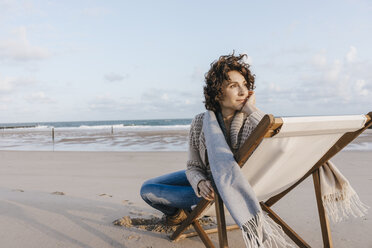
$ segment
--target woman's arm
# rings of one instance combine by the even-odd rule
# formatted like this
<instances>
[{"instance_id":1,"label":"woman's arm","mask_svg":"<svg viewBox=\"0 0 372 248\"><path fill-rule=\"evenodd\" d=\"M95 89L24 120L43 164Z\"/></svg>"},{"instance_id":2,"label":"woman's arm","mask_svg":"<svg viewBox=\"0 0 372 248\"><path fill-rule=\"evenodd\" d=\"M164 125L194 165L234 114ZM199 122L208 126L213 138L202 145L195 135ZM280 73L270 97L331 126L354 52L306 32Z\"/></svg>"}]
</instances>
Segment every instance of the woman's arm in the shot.
<instances>
[{"instance_id":1,"label":"woman's arm","mask_svg":"<svg viewBox=\"0 0 372 248\"><path fill-rule=\"evenodd\" d=\"M187 178L195 192L198 197L201 197L201 195L198 188L198 184L202 181L207 181L207 168L200 156L198 146L199 138L201 131L203 116L202 114L196 116L192 122L190 129L189 138L189 142L188 157L186 173Z\"/></svg>"},{"instance_id":2,"label":"woman's arm","mask_svg":"<svg viewBox=\"0 0 372 248\"><path fill-rule=\"evenodd\" d=\"M195 194L199 197L201 197L198 187L198 184L202 181L208 180L207 179L205 166L201 160L197 150L196 152L191 146L189 149L189 158L187 162L187 166L186 173L187 178L195 192Z\"/></svg>"},{"instance_id":3,"label":"woman's arm","mask_svg":"<svg viewBox=\"0 0 372 248\"><path fill-rule=\"evenodd\" d=\"M197 151L191 147L190 146L189 153L189 159L187 163L187 166L186 175L195 193L198 197L202 197L208 200L213 200L214 196L214 193L213 188L211 182L207 179L205 166L201 159L200 158L198 151ZM190 155L192 158L194 159L190 159Z\"/></svg>"},{"instance_id":4,"label":"woman's arm","mask_svg":"<svg viewBox=\"0 0 372 248\"><path fill-rule=\"evenodd\" d=\"M258 124L265 114L265 113L256 107L256 100L255 93L253 93L247 100L243 107L242 107L241 111L247 114L248 115L248 119L247 119L251 124L251 125L255 127Z\"/></svg>"},{"instance_id":5,"label":"woman's arm","mask_svg":"<svg viewBox=\"0 0 372 248\"><path fill-rule=\"evenodd\" d=\"M243 126L243 129L239 143L240 148L251 134L261 120L265 114L264 112L263 112L255 106L256 101L255 94L253 93L248 99L244 106L242 107L241 111L247 114L248 116Z\"/></svg>"}]
</instances>

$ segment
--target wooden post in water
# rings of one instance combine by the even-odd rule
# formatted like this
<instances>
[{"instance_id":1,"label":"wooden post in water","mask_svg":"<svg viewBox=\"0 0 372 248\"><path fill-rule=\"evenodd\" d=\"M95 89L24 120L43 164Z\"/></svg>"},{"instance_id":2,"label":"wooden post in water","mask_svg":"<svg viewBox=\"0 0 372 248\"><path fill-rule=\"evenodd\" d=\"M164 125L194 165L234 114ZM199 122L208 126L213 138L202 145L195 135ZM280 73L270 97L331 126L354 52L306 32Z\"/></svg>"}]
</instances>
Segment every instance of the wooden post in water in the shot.
<instances>
[{"instance_id":1,"label":"wooden post in water","mask_svg":"<svg viewBox=\"0 0 372 248\"><path fill-rule=\"evenodd\" d=\"M52 129L52 140L54 144L54 126Z\"/></svg>"},{"instance_id":2,"label":"wooden post in water","mask_svg":"<svg viewBox=\"0 0 372 248\"><path fill-rule=\"evenodd\" d=\"M112 125L111 127L111 134L112 136L114 132L113 127Z\"/></svg>"}]
</instances>

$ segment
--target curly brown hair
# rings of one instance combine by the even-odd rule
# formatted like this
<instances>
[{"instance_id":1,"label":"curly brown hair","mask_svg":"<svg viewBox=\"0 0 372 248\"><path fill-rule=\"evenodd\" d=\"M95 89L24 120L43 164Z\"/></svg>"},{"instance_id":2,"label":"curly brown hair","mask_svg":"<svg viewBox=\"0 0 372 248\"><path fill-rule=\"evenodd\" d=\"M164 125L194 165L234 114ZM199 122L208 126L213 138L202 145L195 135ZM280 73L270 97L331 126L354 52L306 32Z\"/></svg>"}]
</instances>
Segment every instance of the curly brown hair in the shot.
<instances>
[{"instance_id":1,"label":"curly brown hair","mask_svg":"<svg viewBox=\"0 0 372 248\"><path fill-rule=\"evenodd\" d=\"M229 81L230 79L227 73L234 70L241 73L244 77L247 83L248 90L252 90L256 87L254 85L255 79L255 75L251 73L250 68L249 70L250 65L243 60L248 56L245 54L240 54L235 57L234 52L230 55L226 55L220 56L218 60L211 63L211 67L209 71L205 74L205 78L204 95L205 99L204 103L207 110L211 110L215 112L222 110L217 99L222 99L223 95L224 81Z\"/></svg>"}]
</instances>

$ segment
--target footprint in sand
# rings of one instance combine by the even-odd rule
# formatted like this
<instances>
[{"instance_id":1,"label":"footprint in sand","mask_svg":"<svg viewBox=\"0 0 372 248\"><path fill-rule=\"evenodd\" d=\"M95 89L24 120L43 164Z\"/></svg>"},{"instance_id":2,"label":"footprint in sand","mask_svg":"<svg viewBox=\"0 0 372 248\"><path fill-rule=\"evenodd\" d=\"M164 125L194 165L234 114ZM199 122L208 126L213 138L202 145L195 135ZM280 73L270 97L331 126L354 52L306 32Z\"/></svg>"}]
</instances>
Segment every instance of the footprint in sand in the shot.
<instances>
[{"instance_id":1,"label":"footprint in sand","mask_svg":"<svg viewBox=\"0 0 372 248\"><path fill-rule=\"evenodd\" d=\"M53 192L50 194L59 195L65 195L65 193L63 192L55 191L57 192Z\"/></svg>"},{"instance_id":2,"label":"footprint in sand","mask_svg":"<svg viewBox=\"0 0 372 248\"><path fill-rule=\"evenodd\" d=\"M124 200L121 202L125 205L132 205L135 203L133 203L128 200Z\"/></svg>"},{"instance_id":3,"label":"footprint in sand","mask_svg":"<svg viewBox=\"0 0 372 248\"><path fill-rule=\"evenodd\" d=\"M132 227L132 221L130 217L129 216L125 216L121 218L114 221L113 222L114 225L122 226L127 227Z\"/></svg>"},{"instance_id":4,"label":"footprint in sand","mask_svg":"<svg viewBox=\"0 0 372 248\"><path fill-rule=\"evenodd\" d=\"M133 240L137 241L140 240L140 237L135 235L129 235L127 238L127 240Z\"/></svg>"},{"instance_id":5,"label":"footprint in sand","mask_svg":"<svg viewBox=\"0 0 372 248\"><path fill-rule=\"evenodd\" d=\"M103 196L112 197L112 195L107 195L109 194L101 193L103 194L99 194L99 196Z\"/></svg>"},{"instance_id":6,"label":"footprint in sand","mask_svg":"<svg viewBox=\"0 0 372 248\"><path fill-rule=\"evenodd\" d=\"M143 212L141 211L130 211L129 213L133 215L142 216L143 216Z\"/></svg>"},{"instance_id":7,"label":"footprint in sand","mask_svg":"<svg viewBox=\"0 0 372 248\"><path fill-rule=\"evenodd\" d=\"M24 192L24 190L20 189L14 189L11 191L20 192Z\"/></svg>"},{"instance_id":8,"label":"footprint in sand","mask_svg":"<svg viewBox=\"0 0 372 248\"><path fill-rule=\"evenodd\" d=\"M168 234L172 233L176 230L177 226L171 226L165 225L163 219L159 218L153 218L149 219L143 218L132 218L129 216L125 216L120 219L114 221L113 224L115 225L122 226L127 228L131 228L133 227L138 229L150 231L155 232Z\"/></svg>"}]
</instances>

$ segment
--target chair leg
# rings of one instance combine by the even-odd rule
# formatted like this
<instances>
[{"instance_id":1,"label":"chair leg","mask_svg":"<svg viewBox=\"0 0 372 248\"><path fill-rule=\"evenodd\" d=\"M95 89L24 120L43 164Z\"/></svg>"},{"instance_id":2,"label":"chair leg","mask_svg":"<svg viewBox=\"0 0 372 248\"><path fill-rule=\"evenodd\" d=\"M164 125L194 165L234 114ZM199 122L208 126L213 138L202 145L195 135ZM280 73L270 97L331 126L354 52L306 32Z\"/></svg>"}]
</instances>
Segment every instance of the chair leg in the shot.
<instances>
[{"instance_id":1,"label":"chair leg","mask_svg":"<svg viewBox=\"0 0 372 248\"><path fill-rule=\"evenodd\" d=\"M217 191L215 191L215 203L216 213L218 228L219 244L220 248L226 248L228 247L228 243L226 227L226 223L224 211L224 205L222 200Z\"/></svg>"},{"instance_id":2,"label":"chair leg","mask_svg":"<svg viewBox=\"0 0 372 248\"><path fill-rule=\"evenodd\" d=\"M301 248L310 248L311 246L304 241L294 230L289 227L287 223L283 220L269 207L265 204L266 203L261 202L261 206L264 211L268 213L269 217L275 221L275 222L281 226L283 230L287 235L289 237Z\"/></svg>"},{"instance_id":3,"label":"chair leg","mask_svg":"<svg viewBox=\"0 0 372 248\"><path fill-rule=\"evenodd\" d=\"M313 179L316 197L320 222L322 233L323 243L325 248L332 248L333 246L330 229L328 217L327 217L322 201L320 183L319 169L318 169L311 175L313 175Z\"/></svg>"},{"instance_id":4,"label":"chair leg","mask_svg":"<svg viewBox=\"0 0 372 248\"><path fill-rule=\"evenodd\" d=\"M192 223L194 227L194 228L198 234L204 244L206 248L215 248L215 247L212 242L209 238L205 231L203 229L200 225L198 221L196 220Z\"/></svg>"},{"instance_id":5,"label":"chair leg","mask_svg":"<svg viewBox=\"0 0 372 248\"><path fill-rule=\"evenodd\" d=\"M198 233L196 232L189 232L191 233L182 234L180 237L180 239L187 238L191 237L198 236ZM218 228L213 228L209 229L203 229L206 234L209 234L218 233ZM226 231L228 231L240 229L238 225L234 224L232 225L226 226Z\"/></svg>"},{"instance_id":6,"label":"chair leg","mask_svg":"<svg viewBox=\"0 0 372 248\"><path fill-rule=\"evenodd\" d=\"M199 215L213 202L202 199L198 204L194 210L189 214L188 215L187 219L182 222L182 223L175 231L171 236L170 239L176 241L180 238L181 234L199 217Z\"/></svg>"}]
</instances>

